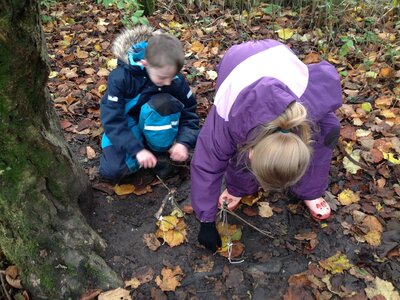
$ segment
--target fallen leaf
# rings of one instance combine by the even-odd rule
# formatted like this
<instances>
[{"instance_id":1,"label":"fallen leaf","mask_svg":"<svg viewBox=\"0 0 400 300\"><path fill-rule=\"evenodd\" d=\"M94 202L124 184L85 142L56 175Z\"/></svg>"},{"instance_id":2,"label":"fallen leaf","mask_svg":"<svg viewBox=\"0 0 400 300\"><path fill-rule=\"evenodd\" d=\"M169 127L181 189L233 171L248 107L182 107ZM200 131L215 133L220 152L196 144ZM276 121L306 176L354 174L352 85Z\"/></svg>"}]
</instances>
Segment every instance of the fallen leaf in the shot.
<instances>
[{"instance_id":1,"label":"fallen leaf","mask_svg":"<svg viewBox=\"0 0 400 300\"><path fill-rule=\"evenodd\" d=\"M317 238L317 234L316 233L311 231L312 232L308 232L297 234L295 235L295 239L300 240L300 241L316 239Z\"/></svg>"},{"instance_id":2,"label":"fallen leaf","mask_svg":"<svg viewBox=\"0 0 400 300\"><path fill-rule=\"evenodd\" d=\"M369 300L376 296L382 295L387 300L400 300L400 296L398 291L396 291L396 290L392 283L389 282L381 279L378 277L376 277L373 283L373 286L368 287L364 289Z\"/></svg>"},{"instance_id":3,"label":"fallen leaf","mask_svg":"<svg viewBox=\"0 0 400 300\"><path fill-rule=\"evenodd\" d=\"M130 292L128 290L121 288L116 288L118 289L111 290L100 294L98 298L98 300L131 300Z\"/></svg>"},{"instance_id":4,"label":"fallen leaf","mask_svg":"<svg viewBox=\"0 0 400 300\"><path fill-rule=\"evenodd\" d=\"M291 38L293 36L294 32L292 29L286 28L284 29L282 28L276 31L278 34L279 38L283 40L287 40Z\"/></svg>"},{"instance_id":5,"label":"fallen leaf","mask_svg":"<svg viewBox=\"0 0 400 300\"><path fill-rule=\"evenodd\" d=\"M245 207L242 211L244 214L250 217L257 216L258 214L258 210L254 208L250 207Z\"/></svg>"},{"instance_id":6,"label":"fallen leaf","mask_svg":"<svg viewBox=\"0 0 400 300\"><path fill-rule=\"evenodd\" d=\"M343 165L346 170L351 174L356 174L358 170L362 169L360 166L355 164L346 157L344 157L343 161ZM359 162L361 157L360 158L361 150L354 150L350 155L355 161Z\"/></svg>"},{"instance_id":7,"label":"fallen leaf","mask_svg":"<svg viewBox=\"0 0 400 300\"><path fill-rule=\"evenodd\" d=\"M232 224L228 225L228 233L227 233L226 224L226 223L219 222L217 225L217 230L221 237L226 237L227 234L230 236L230 238L232 241L239 240L241 239L242 233L241 228L238 228L236 224Z\"/></svg>"},{"instance_id":8,"label":"fallen leaf","mask_svg":"<svg viewBox=\"0 0 400 300\"><path fill-rule=\"evenodd\" d=\"M366 226L370 231L376 231L382 233L383 231L383 226L375 216L367 215L363 220L362 225Z\"/></svg>"},{"instance_id":9,"label":"fallen leaf","mask_svg":"<svg viewBox=\"0 0 400 300\"><path fill-rule=\"evenodd\" d=\"M193 52L197 53L202 51L204 49L204 45L200 42L198 41L194 41L191 46L190 50Z\"/></svg>"},{"instance_id":10,"label":"fallen leaf","mask_svg":"<svg viewBox=\"0 0 400 300\"><path fill-rule=\"evenodd\" d=\"M161 246L160 241L159 241L154 233L150 233L148 234L144 234L143 239L144 244L145 244L150 250L155 251Z\"/></svg>"},{"instance_id":11,"label":"fallen leaf","mask_svg":"<svg viewBox=\"0 0 400 300\"><path fill-rule=\"evenodd\" d=\"M80 296L79 300L90 300L97 299L97 296L103 291L100 289L96 289L92 290L92 289L85 292L85 293Z\"/></svg>"},{"instance_id":12,"label":"fallen leaf","mask_svg":"<svg viewBox=\"0 0 400 300\"><path fill-rule=\"evenodd\" d=\"M125 184L119 185L118 184L114 186L114 192L119 196L131 194L135 191L135 187L133 185L129 184Z\"/></svg>"},{"instance_id":13,"label":"fallen leaf","mask_svg":"<svg viewBox=\"0 0 400 300\"><path fill-rule=\"evenodd\" d=\"M342 254L338 251L336 254L326 259L319 262L319 265L325 269L326 270L332 273L332 274L343 273L343 271L348 269L352 267L352 266L346 256L346 255Z\"/></svg>"},{"instance_id":14,"label":"fallen leaf","mask_svg":"<svg viewBox=\"0 0 400 300\"><path fill-rule=\"evenodd\" d=\"M317 53L314 52L307 54L303 60L304 65L305 64L308 64L317 63L321 61L320 55Z\"/></svg>"},{"instance_id":15,"label":"fallen leaf","mask_svg":"<svg viewBox=\"0 0 400 300\"><path fill-rule=\"evenodd\" d=\"M143 187L139 189L138 190L135 186L135 191L134 189L133 193L138 196L143 195L149 193L153 192L152 191L152 189L150 185L147 185Z\"/></svg>"},{"instance_id":16,"label":"fallen leaf","mask_svg":"<svg viewBox=\"0 0 400 300\"><path fill-rule=\"evenodd\" d=\"M360 199L359 195L351 190L349 189L344 189L338 196L338 198L339 202L343 205L350 205L350 204L358 202Z\"/></svg>"},{"instance_id":17,"label":"fallen leaf","mask_svg":"<svg viewBox=\"0 0 400 300\"><path fill-rule=\"evenodd\" d=\"M141 283L137 278L133 278L127 281L125 281L125 288L132 287L133 289L137 289L141 284Z\"/></svg>"},{"instance_id":18,"label":"fallen leaf","mask_svg":"<svg viewBox=\"0 0 400 300\"><path fill-rule=\"evenodd\" d=\"M11 276L7 275L6 276L6 280L9 285L17 289L21 289L23 288L21 282L22 281L18 278L13 279Z\"/></svg>"},{"instance_id":19,"label":"fallen leaf","mask_svg":"<svg viewBox=\"0 0 400 300\"><path fill-rule=\"evenodd\" d=\"M245 246L245 245L238 241L232 241L232 246L231 255L230 257L233 258L240 257L244 250ZM224 257L229 258L229 256L228 248L221 247L218 251L219 254Z\"/></svg>"},{"instance_id":20,"label":"fallen leaf","mask_svg":"<svg viewBox=\"0 0 400 300\"><path fill-rule=\"evenodd\" d=\"M377 231L373 230L375 231L370 231L365 235L363 237L367 243L374 247L376 247L380 246L381 242L381 233Z\"/></svg>"},{"instance_id":21,"label":"fallen leaf","mask_svg":"<svg viewBox=\"0 0 400 300\"><path fill-rule=\"evenodd\" d=\"M181 218L185 215L184 214L182 210L175 208L171 213L170 215L177 216L175 217Z\"/></svg>"},{"instance_id":22,"label":"fallen leaf","mask_svg":"<svg viewBox=\"0 0 400 300\"><path fill-rule=\"evenodd\" d=\"M259 207L259 215L264 218L268 218L272 216L273 216L273 211L271 207L270 207L268 202L260 202L258 203Z\"/></svg>"},{"instance_id":23,"label":"fallen leaf","mask_svg":"<svg viewBox=\"0 0 400 300\"><path fill-rule=\"evenodd\" d=\"M262 199L264 199L264 195L262 191L258 191L250 195L245 196L241 198L241 203L243 203L249 206L251 206L255 203Z\"/></svg>"},{"instance_id":24,"label":"fallen leaf","mask_svg":"<svg viewBox=\"0 0 400 300\"><path fill-rule=\"evenodd\" d=\"M183 274L182 270L181 270L180 266L176 266L175 268L171 269L164 267L161 271L161 276L163 277L157 276L155 280L155 281L162 291L175 291L178 286L180 286L180 281L182 280Z\"/></svg>"},{"instance_id":25,"label":"fallen leaf","mask_svg":"<svg viewBox=\"0 0 400 300\"><path fill-rule=\"evenodd\" d=\"M88 146L86 148L86 154L88 158L88 159L92 159L96 158L96 153L94 149L92 147Z\"/></svg>"},{"instance_id":26,"label":"fallen leaf","mask_svg":"<svg viewBox=\"0 0 400 300\"><path fill-rule=\"evenodd\" d=\"M11 279L15 279L19 276L19 272L18 269L15 265L10 265L12 266L7 267L5 271L5 275L9 276Z\"/></svg>"},{"instance_id":27,"label":"fallen leaf","mask_svg":"<svg viewBox=\"0 0 400 300\"><path fill-rule=\"evenodd\" d=\"M194 211L192 205L188 204L187 204L183 206L182 211L186 213L187 214L192 214Z\"/></svg>"},{"instance_id":28,"label":"fallen leaf","mask_svg":"<svg viewBox=\"0 0 400 300\"><path fill-rule=\"evenodd\" d=\"M201 263L195 266L194 268L194 272L200 273L205 272L211 272L213 268L214 264L214 261L212 257L204 255L201 259Z\"/></svg>"},{"instance_id":29,"label":"fallen leaf","mask_svg":"<svg viewBox=\"0 0 400 300\"><path fill-rule=\"evenodd\" d=\"M211 80L215 80L218 76L217 72L212 70L208 70L210 71L206 71L206 79Z\"/></svg>"},{"instance_id":30,"label":"fallen leaf","mask_svg":"<svg viewBox=\"0 0 400 300\"><path fill-rule=\"evenodd\" d=\"M159 228L160 230L165 232L175 228L179 221L177 217L169 215L170 216L162 216L162 219L156 222L156 224Z\"/></svg>"},{"instance_id":31,"label":"fallen leaf","mask_svg":"<svg viewBox=\"0 0 400 300\"><path fill-rule=\"evenodd\" d=\"M179 245L183 243L185 241L186 231L184 230L179 231L175 230L161 231L163 230L158 229L155 234L157 238L162 238L170 247L174 247Z\"/></svg>"},{"instance_id":32,"label":"fallen leaf","mask_svg":"<svg viewBox=\"0 0 400 300\"><path fill-rule=\"evenodd\" d=\"M383 152L383 155L384 159L388 160L390 162L395 165L396 165L400 164L400 159L395 158L393 153L389 153Z\"/></svg>"}]
</instances>

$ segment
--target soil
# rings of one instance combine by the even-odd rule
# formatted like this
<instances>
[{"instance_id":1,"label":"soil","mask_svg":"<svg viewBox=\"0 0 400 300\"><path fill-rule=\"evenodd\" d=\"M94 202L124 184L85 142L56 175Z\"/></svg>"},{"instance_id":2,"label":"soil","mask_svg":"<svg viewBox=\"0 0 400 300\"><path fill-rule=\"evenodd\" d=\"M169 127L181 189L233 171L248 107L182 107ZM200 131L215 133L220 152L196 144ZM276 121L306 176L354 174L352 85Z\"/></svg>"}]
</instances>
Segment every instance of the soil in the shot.
<instances>
[{"instance_id":1,"label":"soil","mask_svg":"<svg viewBox=\"0 0 400 300\"><path fill-rule=\"evenodd\" d=\"M240 216L259 228L270 232L274 235L273 239L265 236L230 215L229 224L235 223L242 227L243 232L241 242L246 246L242 263L231 263L224 257L212 253L198 244L197 239L199 224L194 215L185 215L185 221L187 225L188 241L181 245L172 248L165 244L153 252L143 243L143 235L156 232L156 219L154 215L168 191L161 183L152 187L152 192L140 196L132 195L123 196L111 195L99 190L99 180L93 177L93 201L80 204L89 224L108 242L108 247L102 255L109 265L125 280L150 274L153 279L132 292L133 299L281 299L288 288L288 277L306 271L310 264L315 264L339 251L347 256L352 263L367 267L370 272L392 283L400 289L400 265L393 260L378 264L373 260L371 248L366 244L358 244L352 239L344 234L340 223L346 219L346 214L334 213L327 222L319 223L312 219L304 207L300 204L294 213L287 207L293 200L282 194L271 194L266 199L274 209L274 215L269 219L258 216L249 217L243 213L244 203L236 211ZM174 292L163 292L157 287L154 278L161 273L162 268L180 266L184 274L180 287ZM181 207L190 203L190 181L188 168L179 171L178 175L165 181L168 188L177 187L177 201ZM351 285L355 292L365 288L364 282L349 274L339 274L334 276L335 280L343 285ZM308 242L295 239L295 235L312 231L317 233L318 245L312 250L308 250ZM148 174L141 172L131 179L132 183L151 181ZM164 210L164 214L171 213L172 207L167 205ZM342 299L334 294L331 299ZM89 161L91 167L97 162Z\"/></svg>"}]
</instances>

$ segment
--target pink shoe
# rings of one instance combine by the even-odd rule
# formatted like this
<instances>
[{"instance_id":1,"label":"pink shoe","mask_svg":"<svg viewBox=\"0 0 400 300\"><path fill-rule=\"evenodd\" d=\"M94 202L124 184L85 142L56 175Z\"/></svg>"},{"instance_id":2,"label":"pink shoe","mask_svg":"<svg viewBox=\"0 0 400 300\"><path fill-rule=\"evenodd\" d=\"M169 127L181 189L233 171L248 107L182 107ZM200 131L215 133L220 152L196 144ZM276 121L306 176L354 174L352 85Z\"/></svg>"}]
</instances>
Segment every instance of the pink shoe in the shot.
<instances>
[{"instance_id":1,"label":"pink shoe","mask_svg":"<svg viewBox=\"0 0 400 300\"><path fill-rule=\"evenodd\" d=\"M313 218L319 221L327 219L330 215L331 213L331 209L329 205L325 200L325 199L321 197L313 200L304 200L305 205L307 206Z\"/></svg>"}]
</instances>

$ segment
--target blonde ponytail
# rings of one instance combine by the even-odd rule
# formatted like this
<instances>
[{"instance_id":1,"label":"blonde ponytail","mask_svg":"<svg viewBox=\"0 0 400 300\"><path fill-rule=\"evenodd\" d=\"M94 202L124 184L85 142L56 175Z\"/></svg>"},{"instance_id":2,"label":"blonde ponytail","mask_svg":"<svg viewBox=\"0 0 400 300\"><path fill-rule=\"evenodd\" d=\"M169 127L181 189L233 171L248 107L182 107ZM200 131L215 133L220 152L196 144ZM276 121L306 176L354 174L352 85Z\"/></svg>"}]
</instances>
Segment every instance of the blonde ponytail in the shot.
<instances>
[{"instance_id":1,"label":"blonde ponytail","mask_svg":"<svg viewBox=\"0 0 400 300\"><path fill-rule=\"evenodd\" d=\"M293 102L279 117L272 121L257 128L255 136L241 151L251 151L251 168L261 186L266 190L277 190L286 188L296 183L304 174L309 164L312 153L310 145L311 139L311 131L310 126L307 120L307 112L305 107L301 103Z\"/></svg>"}]
</instances>

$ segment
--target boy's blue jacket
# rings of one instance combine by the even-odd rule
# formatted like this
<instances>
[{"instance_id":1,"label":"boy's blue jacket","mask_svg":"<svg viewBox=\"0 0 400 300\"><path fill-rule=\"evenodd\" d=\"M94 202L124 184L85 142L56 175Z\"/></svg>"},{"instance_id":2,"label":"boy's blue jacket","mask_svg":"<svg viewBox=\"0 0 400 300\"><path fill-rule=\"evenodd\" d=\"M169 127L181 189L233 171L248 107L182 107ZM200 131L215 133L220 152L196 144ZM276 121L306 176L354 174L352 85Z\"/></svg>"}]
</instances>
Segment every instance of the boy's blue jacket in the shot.
<instances>
[{"instance_id":1,"label":"boy's blue jacket","mask_svg":"<svg viewBox=\"0 0 400 300\"><path fill-rule=\"evenodd\" d=\"M117 68L110 73L108 80L108 89L106 94L102 97L101 104L101 120L105 135L101 144L107 143L112 144L119 151L125 151L127 155L134 158L136 154L144 148L143 143L137 139L132 130L133 127L136 126L142 105L149 101L151 96L160 93L169 93L177 99L184 105L179 122L179 129L176 142L183 144L189 148L193 148L199 131L199 119L196 113L197 103L187 83L182 74L178 74L169 86L158 87L151 81L145 68L138 63L144 56L145 49L147 45L146 41L151 37L152 32L152 28L144 26L139 26L134 29L124 31L114 42L112 50L118 59L118 63Z\"/></svg>"}]
</instances>

